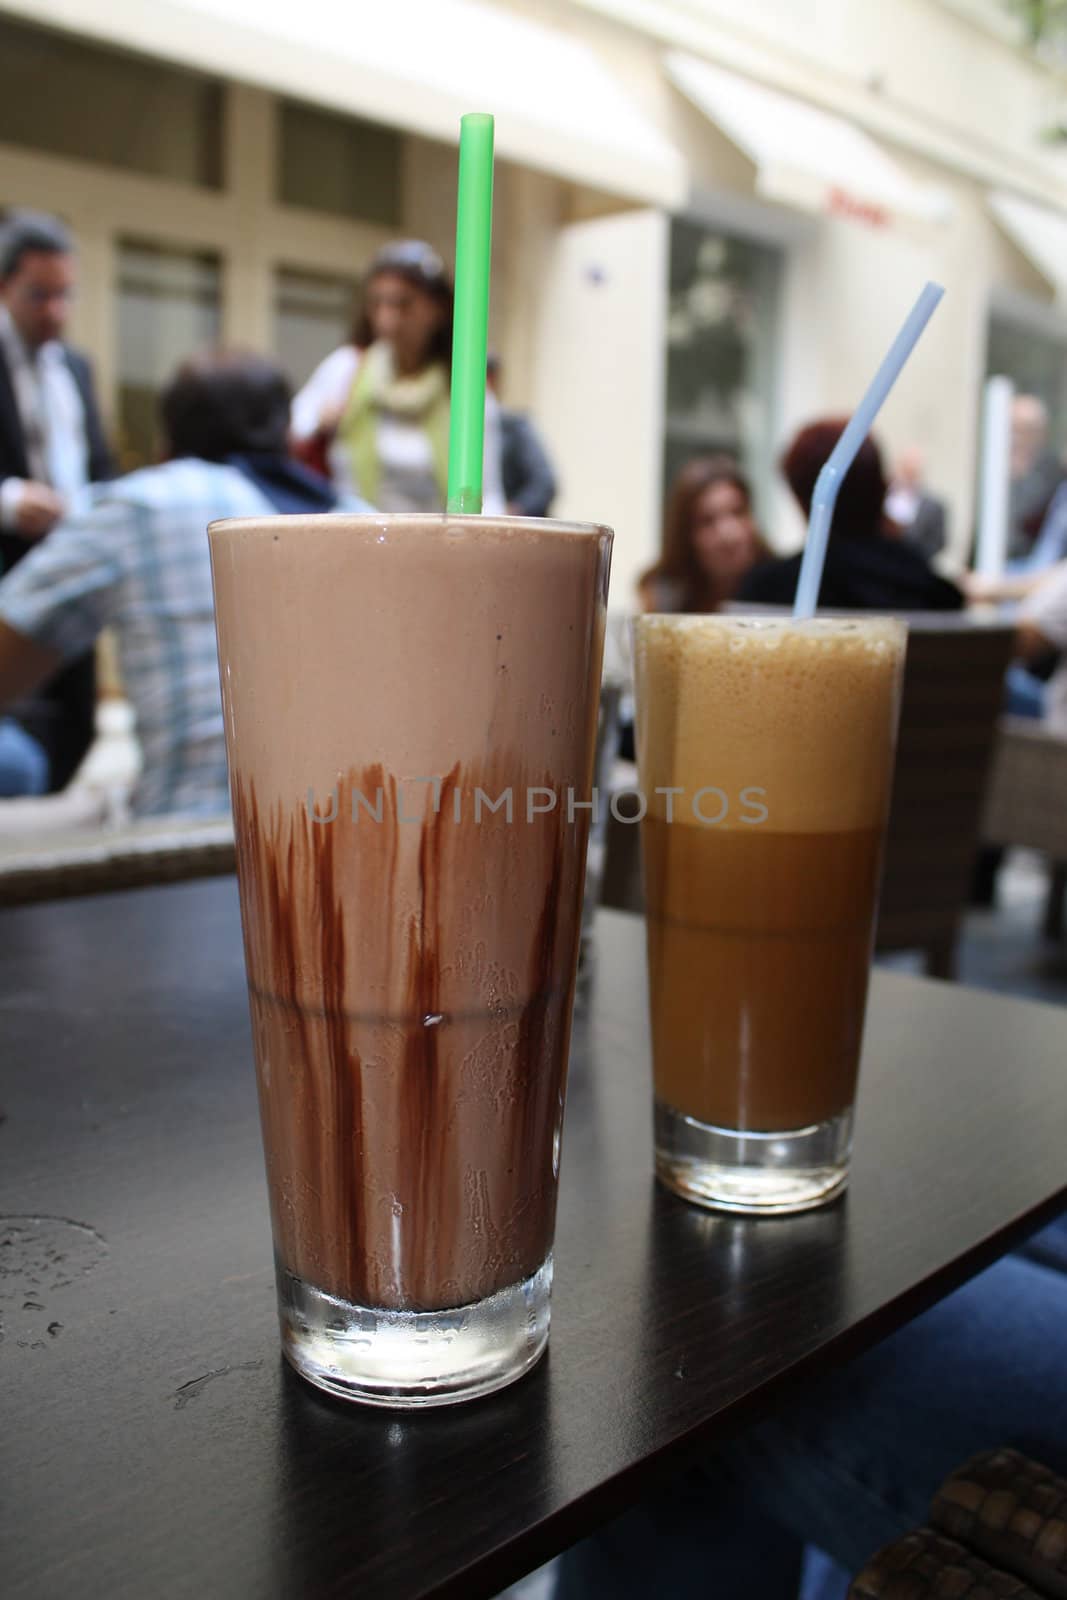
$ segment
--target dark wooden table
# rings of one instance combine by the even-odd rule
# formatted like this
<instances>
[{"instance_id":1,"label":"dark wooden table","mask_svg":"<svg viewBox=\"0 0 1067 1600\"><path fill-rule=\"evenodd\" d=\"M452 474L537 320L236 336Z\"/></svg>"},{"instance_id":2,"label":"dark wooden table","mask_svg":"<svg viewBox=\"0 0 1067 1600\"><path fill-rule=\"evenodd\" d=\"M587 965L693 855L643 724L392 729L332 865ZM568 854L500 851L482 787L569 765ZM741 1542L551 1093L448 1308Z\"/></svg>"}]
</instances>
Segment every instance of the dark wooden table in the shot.
<instances>
[{"instance_id":1,"label":"dark wooden table","mask_svg":"<svg viewBox=\"0 0 1067 1600\"><path fill-rule=\"evenodd\" d=\"M818 1371L873 1343L985 1264L1066 1202L1067 1084L1062 1013L887 973L874 979L852 1190L838 1207L792 1219L754 1222L705 1214L656 1189L650 1174L649 1082L641 922L608 913L598 926L598 960L576 1029L563 1165L550 1357L518 1386L465 1408L406 1418L348 1407L311 1390L278 1356L270 1253L234 883L220 880L9 911L0 916L0 1581L5 1600L327 1597L487 1596L627 1504L691 1448L719 1441Z\"/></svg>"}]
</instances>

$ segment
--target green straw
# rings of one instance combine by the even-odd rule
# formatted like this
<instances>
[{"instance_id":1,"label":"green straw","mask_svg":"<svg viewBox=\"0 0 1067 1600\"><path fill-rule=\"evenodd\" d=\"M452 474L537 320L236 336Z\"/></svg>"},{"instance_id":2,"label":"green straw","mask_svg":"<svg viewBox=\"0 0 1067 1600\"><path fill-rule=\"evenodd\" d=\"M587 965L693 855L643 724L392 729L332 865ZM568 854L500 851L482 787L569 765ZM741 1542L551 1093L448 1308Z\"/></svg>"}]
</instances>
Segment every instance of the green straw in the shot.
<instances>
[{"instance_id":1,"label":"green straw","mask_svg":"<svg viewBox=\"0 0 1067 1600\"><path fill-rule=\"evenodd\" d=\"M494 118L486 114L467 114L461 118L459 164L447 510L459 514L479 514L482 508L483 460L493 175Z\"/></svg>"}]
</instances>

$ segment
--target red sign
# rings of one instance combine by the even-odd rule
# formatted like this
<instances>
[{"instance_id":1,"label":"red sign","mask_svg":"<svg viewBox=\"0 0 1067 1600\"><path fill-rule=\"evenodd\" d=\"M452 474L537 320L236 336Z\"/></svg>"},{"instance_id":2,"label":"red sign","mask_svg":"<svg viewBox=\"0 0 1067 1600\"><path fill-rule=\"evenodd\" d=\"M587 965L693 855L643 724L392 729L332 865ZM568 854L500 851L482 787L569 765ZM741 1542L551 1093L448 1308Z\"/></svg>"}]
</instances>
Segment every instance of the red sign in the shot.
<instances>
[{"instance_id":1,"label":"red sign","mask_svg":"<svg viewBox=\"0 0 1067 1600\"><path fill-rule=\"evenodd\" d=\"M828 192L826 206L827 211L831 214L862 222L873 227L887 227L891 221L891 215L887 208L878 204L863 200L838 187L833 187Z\"/></svg>"}]
</instances>

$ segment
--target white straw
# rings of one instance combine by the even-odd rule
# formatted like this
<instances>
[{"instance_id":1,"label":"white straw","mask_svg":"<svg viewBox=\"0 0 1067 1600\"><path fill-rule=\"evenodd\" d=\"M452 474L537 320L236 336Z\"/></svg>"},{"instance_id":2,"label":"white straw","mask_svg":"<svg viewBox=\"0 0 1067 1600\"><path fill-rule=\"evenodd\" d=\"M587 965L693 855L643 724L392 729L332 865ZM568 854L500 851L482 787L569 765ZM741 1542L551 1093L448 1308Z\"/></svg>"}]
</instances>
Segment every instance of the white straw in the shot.
<instances>
[{"instance_id":1,"label":"white straw","mask_svg":"<svg viewBox=\"0 0 1067 1600\"><path fill-rule=\"evenodd\" d=\"M868 389L818 476L814 492L793 613L797 620L811 617L816 610L830 528L839 488L880 409L944 293L942 286L928 282L885 357Z\"/></svg>"},{"instance_id":2,"label":"white straw","mask_svg":"<svg viewBox=\"0 0 1067 1600\"><path fill-rule=\"evenodd\" d=\"M998 583L1003 577L1008 544L1010 513L1011 453L1011 412L1014 391L1012 381L1005 376L994 376L986 383L983 412L982 449L975 569L980 576Z\"/></svg>"}]
</instances>

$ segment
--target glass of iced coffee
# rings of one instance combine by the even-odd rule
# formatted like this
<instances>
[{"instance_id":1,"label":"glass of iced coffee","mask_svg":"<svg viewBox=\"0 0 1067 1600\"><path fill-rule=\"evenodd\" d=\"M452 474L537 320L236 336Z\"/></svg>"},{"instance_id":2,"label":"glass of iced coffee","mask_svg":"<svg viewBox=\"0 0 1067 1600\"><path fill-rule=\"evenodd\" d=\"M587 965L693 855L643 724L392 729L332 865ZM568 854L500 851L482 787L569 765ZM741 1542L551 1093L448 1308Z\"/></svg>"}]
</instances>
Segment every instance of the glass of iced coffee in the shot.
<instances>
[{"instance_id":1,"label":"glass of iced coffee","mask_svg":"<svg viewBox=\"0 0 1067 1600\"><path fill-rule=\"evenodd\" d=\"M276 1261L282 1344L288 1360L315 1385L354 1400L400 1407L440 1405L487 1393L524 1374L546 1347L566 1066L578 947L611 535L604 528L507 518L400 515L216 522L210 534L247 971Z\"/></svg>"},{"instance_id":2,"label":"glass of iced coffee","mask_svg":"<svg viewBox=\"0 0 1067 1600\"><path fill-rule=\"evenodd\" d=\"M906 636L904 624L887 618L793 620L728 616L646 616L635 622L638 767L645 806L642 838L654 1069L656 1174L667 1186L696 1203L740 1212L789 1212L828 1202L846 1183Z\"/></svg>"}]
</instances>

